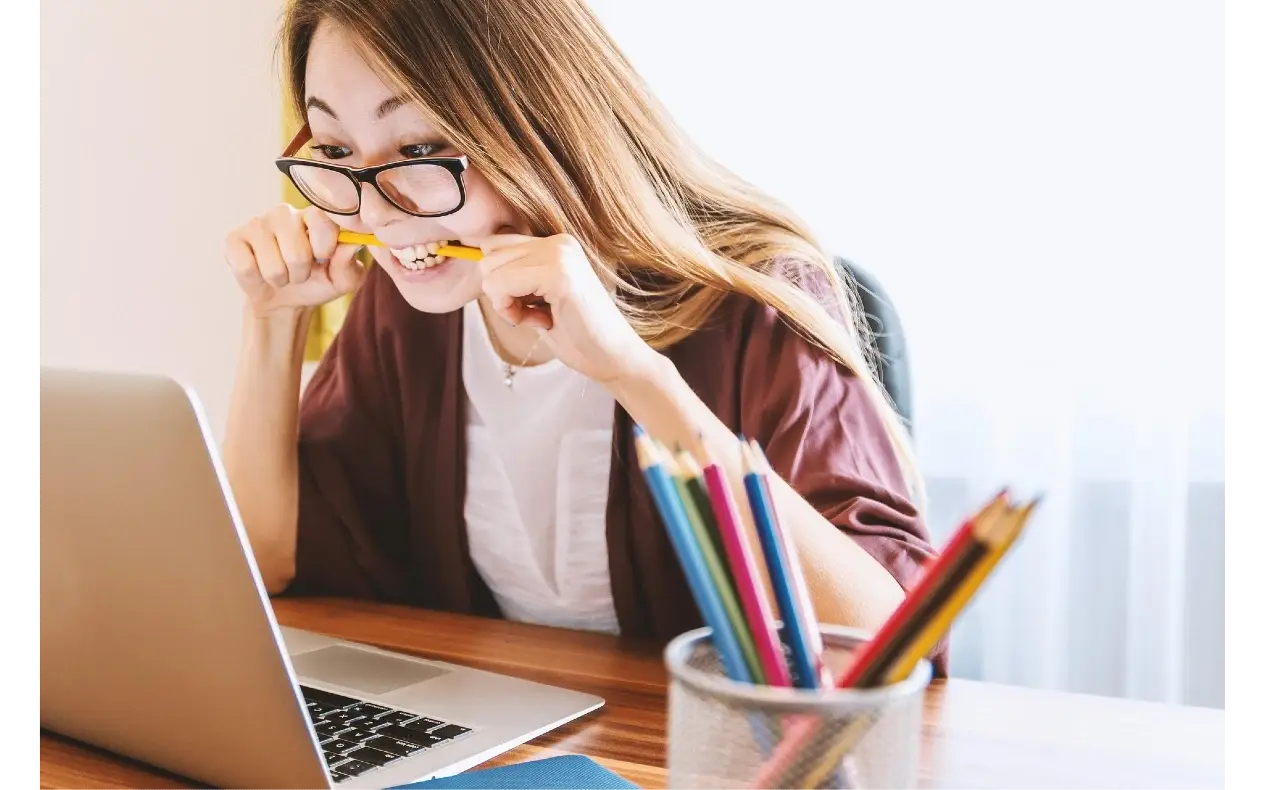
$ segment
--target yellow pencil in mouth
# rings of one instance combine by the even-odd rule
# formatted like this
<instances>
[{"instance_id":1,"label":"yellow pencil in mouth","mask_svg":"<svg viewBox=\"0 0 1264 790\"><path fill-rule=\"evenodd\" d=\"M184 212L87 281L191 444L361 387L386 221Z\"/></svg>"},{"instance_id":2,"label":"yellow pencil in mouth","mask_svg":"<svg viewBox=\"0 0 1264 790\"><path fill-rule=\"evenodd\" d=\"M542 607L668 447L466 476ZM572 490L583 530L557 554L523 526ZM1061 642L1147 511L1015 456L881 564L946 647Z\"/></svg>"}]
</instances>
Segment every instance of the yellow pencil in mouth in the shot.
<instances>
[{"instance_id":1,"label":"yellow pencil in mouth","mask_svg":"<svg viewBox=\"0 0 1264 790\"><path fill-rule=\"evenodd\" d=\"M483 256L481 249L456 245L443 245L438 248L435 254L441 256L473 261L481 260ZM387 246L374 235L342 230L338 236L339 243L368 245L373 246Z\"/></svg>"}]
</instances>

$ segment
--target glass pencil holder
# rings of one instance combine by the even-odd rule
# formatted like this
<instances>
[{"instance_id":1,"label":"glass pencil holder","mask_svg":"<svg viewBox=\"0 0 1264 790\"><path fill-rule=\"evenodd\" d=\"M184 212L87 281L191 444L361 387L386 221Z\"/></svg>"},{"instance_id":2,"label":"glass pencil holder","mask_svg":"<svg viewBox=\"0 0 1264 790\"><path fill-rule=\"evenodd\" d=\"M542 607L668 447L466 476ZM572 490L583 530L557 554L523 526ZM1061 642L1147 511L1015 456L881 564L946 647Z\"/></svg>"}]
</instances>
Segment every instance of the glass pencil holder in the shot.
<instances>
[{"instance_id":1,"label":"glass pencil holder","mask_svg":"<svg viewBox=\"0 0 1264 790\"><path fill-rule=\"evenodd\" d=\"M678 788L913 788L917 781L924 691L931 678L930 664L923 659L907 679L893 685L871 689L848 689L821 691L782 688L736 682L726 677L710 639L710 628L702 628L679 635L664 650L670 679L668 707L668 787ZM860 630L822 625L821 629L825 650L825 664L837 672L846 665L851 653L870 636Z\"/></svg>"}]
</instances>

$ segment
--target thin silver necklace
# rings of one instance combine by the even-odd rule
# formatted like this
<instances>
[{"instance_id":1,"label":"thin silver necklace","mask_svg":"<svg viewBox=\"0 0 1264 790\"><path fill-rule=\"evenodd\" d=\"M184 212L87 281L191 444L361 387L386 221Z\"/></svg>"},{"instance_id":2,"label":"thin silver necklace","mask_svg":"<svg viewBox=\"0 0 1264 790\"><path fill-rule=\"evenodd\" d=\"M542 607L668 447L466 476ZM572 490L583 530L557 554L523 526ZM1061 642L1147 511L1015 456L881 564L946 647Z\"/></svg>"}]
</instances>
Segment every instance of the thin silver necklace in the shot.
<instances>
[{"instance_id":1,"label":"thin silver necklace","mask_svg":"<svg viewBox=\"0 0 1264 790\"><path fill-rule=\"evenodd\" d=\"M516 366L504 361L503 356L507 352L494 334L489 320L480 303L479 308L487 336L493 347L494 352L498 358L503 370L503 382L507 388L512 389L517 372L527 364L543 337L543 332L539 332L535 341L530 348L520 364Z\"/></svg>"},{"instance_id":2,"label":"thin silver necklace","mask_svg":"<svg viewBox=\"0 0 1264 790\"><path fill-rule=\"evenodd\" d=\"M540 334L527 353L520 365L516 366L502 362L504 370L504 383L507 388L512 389L514 384L514 379L518 370L525 367L535 349L544 335Z\"/></svg>"}]
</instances>

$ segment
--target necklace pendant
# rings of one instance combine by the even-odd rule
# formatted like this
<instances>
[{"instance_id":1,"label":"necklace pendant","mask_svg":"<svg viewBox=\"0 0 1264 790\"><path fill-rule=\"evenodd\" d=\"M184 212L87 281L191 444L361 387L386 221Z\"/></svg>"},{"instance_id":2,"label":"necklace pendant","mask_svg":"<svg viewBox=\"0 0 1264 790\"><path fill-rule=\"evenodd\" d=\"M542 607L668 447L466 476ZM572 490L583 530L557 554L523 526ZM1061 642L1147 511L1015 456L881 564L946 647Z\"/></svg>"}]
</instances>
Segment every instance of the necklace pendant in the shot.
<instances>
[{"instance_id":1,"label":"necklace pendant","mask_svg":"<svg viewBox=\"0 0 1264 790\"><path fill-rule=\"evenodd\" d=\"M504 374L504 378L503 380L506 387L512 389L513 385L514 374L515 372L511 366L505 364Z\"/></svg>"}]
</instances>

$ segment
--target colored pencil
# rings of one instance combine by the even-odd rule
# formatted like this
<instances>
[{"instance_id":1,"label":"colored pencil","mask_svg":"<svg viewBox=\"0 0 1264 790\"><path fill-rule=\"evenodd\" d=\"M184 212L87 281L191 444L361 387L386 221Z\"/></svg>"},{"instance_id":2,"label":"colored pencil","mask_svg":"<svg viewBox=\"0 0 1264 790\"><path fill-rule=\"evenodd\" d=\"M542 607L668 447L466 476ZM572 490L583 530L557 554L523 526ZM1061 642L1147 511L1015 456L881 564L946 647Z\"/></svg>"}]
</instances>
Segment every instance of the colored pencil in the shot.
<instances>
[{"instance_id":1,"label":"colored pencil","mask_svg":"<svg viewBox=\"0 0 1264 790\"><path fill-rule=\"evenodd\" d=\"M764 686L766 681L749 629L705 521L703 506L709 516L710 510L704 496L701 500L697 499L687 482L687 473L665 448L660 448L662 466L674 483L693 531L693 535L705 564L710 581L718 594L725 614L736 638L751 681Z\"/></svg>"},{"instance_id":2,"label":"colored pencil","mask_svg":"<svg viewBox=\"0 0 1264 790\"><path fill-rule=\"evenodd\" d=\"M982 544L975 539L975 530L990 523L1004 513L1008 500L1007 492L1003 490L979 511L965 520L954 534L937 559L912 588L896 610L879 629L872 639L859 647L839 682L839 687L864 687L878 682L884 660L888 660L901 648L900 639L910 633L909 624L922 615L946 586L954 568L971 565L979 560L985 550Z\"/></svg>"},{"instance_id":3,"label":"colored pencil","mask_svg":"<svg viewBox=\"0 0 1264 790\"><path fill-rule=\"evenodd\" d=\"M728 559L728 563L768 684L787 688L793 685L786 660L777 631L774 614L758 571L758 560L742 523L724 470L711 461L705 445L702 445L700 461L716 519L717 528Z\"/></svg>"},{"instance_id":4,"label":"colored pencil","mask_svg":"<svg viewBox=\"0 0 1264 790\"><path fill-rule=\"evenodd\" d=\"M716 548L717 556L725 578L731 587L735 587L731 569L727 556L724 552L714 507L705 484L702 470L698 462L691 453L678 448L675 459L691 499L693 500L703 521L712 544Z\"/></svg>"},{"instance_id":5,"label":"colored pencil","mask_svg":"<svg viewBox=\"0 0 1264 790\"><path fill-rule=\"evenodd\" d=\"M634 430L634 440L638 461L696 603L705 623L711 628L713 644L730 679L749 683L751 679L740 647L716 588L711 582L706 565L674 483L668 476L662 465L663 460L653 442L638 425Z\"/></svg>"},{"instance_id":6,"label":"colored pencil","mask_svg":"<svg viewBox=\"0 0 1264 790\"><path fill-rule=\"evenodd\" d=\"M891 664L884 679L884 683L897 682L908 676L912 672L920 658L929 653L948 632L951 625L964 609L1016 541L1039 503L1039 499L1035 499L997 523L996 528L984 537L991 547L988 556L973 569L961 585L957 586L946 603L936 611L933 618L919 634L917 639L905 649L899 659Z\"/></svg>"},{"instance_id":7,"label":"colored pencil","mask_svg":"<svg viewBox=\"0 0 1264 790\"><path fill-rule=\"evenodd\" d=\"M824 648L817 620L796 548L788 531L783 528L777 515L768 478L772 469L756 442L745 442L743 458L746 465L746 487L770 572L772 577L774 564L780 567L774 585L792 660L796 665L797 685L803 688L829 688L833 678L823 662Z\"/></svg>"},{"instance_id":8,"label":"colored pencil","mask_svg":"<svg viewBox=\"0 0 1264 790\"><path fill-rule=\"evenodd\" d=\"M1016 540L1036 504L1032 502L1022 508L1012 507L1004 500L1004 492L958 530L948 548L957 547L951 554L946 550L937 563L920 580L914 591L923 602L915 616L904 618L900 632L893 637L888 632L887 639L892 645L897 641L904 646L894 655L882 650L857 655L848 671L839 680L837 688L856 687L846 685L871 674L876 659L885 654L880 674L868 687L896 683L904 679L947 633L955 619ZM856 718L828 745L813 742L820 729L819 723L803 719L787 728L785 737L772 756L761 768L751 787L784 786L789 779L783 775L802 755L825 754L800 785L814 788L841 758L852 749L873 722L873 717L866 714ZM987 550L982 558L968 563L968 572L960 572L967 564L963 559L968 554L977 554L971 546L981 542ZM968 532L968 541L960 537Z\"/></svg>"},{"instance_id":9,"label":"colored pencil","mask_svg":"<svg viewBox=\"0 0 1264 790\"><path fill-rule=\"evenodd\" d=\"M993 521L989 529L978 536L989 547L986 557L974 566L961 583L954 586L947 600L937 610L882 678L883 685L897 683L908 677L921 659L931 651L947 633L953 623L1016 540L1039 501L1034 500L1021 508L1012 509ZM867 722L857 721L848 727L840 738L827 750L814 768L806 775L803 785L810 788L818 787L829 772L854 746L868 726Z\"/></svg>"},{"instance_id":10,"label":"colored pencil","mask_svg":"<svg viewBox=\"0 0 1264 790\"><path fill-rule=\"evenodd\" d=\"M483 256L481 249L457 245L445 245L438 248L435 254L441 256L476 261L481 260ZM346 244L356 244L372 246L387 246L374 235L343 230L338 233L338 242Z\"/></svg>"}]
</instances>

